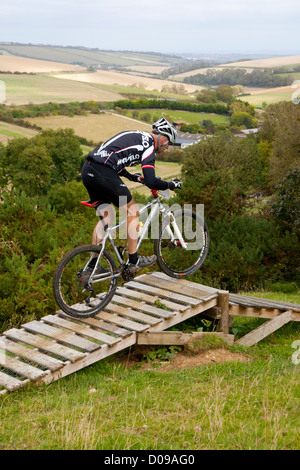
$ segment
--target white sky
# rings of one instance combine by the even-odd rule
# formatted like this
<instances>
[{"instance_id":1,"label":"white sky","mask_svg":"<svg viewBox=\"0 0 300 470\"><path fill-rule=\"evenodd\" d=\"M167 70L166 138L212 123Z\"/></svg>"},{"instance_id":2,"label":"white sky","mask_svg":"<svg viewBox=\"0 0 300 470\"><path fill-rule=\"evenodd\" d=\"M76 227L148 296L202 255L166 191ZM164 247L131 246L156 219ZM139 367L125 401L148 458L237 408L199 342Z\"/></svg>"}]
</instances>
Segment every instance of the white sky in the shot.
<instances>
[{"instance_id":1,"label":"white sky","mask_svg":"<svg viewBox=\"0 0 300 470\"><path fill-rule=\"evenodd\" d=\"M140 0L0 0L0 41L5 41L59 45L77 45L102 49L147 51L181 53L207 53L238 52L283 54L300 54L300 0L150 0L146 1Z\"/></svg>"}]
</instances>

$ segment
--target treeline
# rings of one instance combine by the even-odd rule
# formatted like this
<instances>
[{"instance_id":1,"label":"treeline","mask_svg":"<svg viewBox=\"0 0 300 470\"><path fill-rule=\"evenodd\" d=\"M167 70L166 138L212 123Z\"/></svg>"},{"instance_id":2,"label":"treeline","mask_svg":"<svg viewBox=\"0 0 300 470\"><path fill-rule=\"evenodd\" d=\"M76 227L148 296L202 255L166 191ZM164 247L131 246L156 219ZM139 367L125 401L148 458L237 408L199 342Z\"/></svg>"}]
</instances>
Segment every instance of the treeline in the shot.
<instances>
[{"instance_id":1,"label":"treeline","mask_svg":"<svg viewBox=\"0 0 300 470\"><path fill-rule=\"evenodd\" d=\"M75 115L83 115L88 113L101 114L101 106L94 101L88 101L86 102L80 102L58 103L51 102L42 104L31 104L19 106L11 105L13 106L0 105L0 120L4 121L9 117L17 119L40 117L52 115L66 115L70 116Z\"/></svg>"},{"instance_id":2,"label":"treeline","mask_svg":"<svg viewBox=\"0 0 300 470\"><path fill-rule=\"evenodd\" d=\"M160 75L164 79L165 79L170 76L187 72L203 68L207 68L212 66L213 64L209 62L201 61L194 61L192 62L187 64L183 64L176 66L174 66L162 71Z\"/></svg>"},{"instance_id":3,"label":"treeline","mask_svg":"<svg viewBox=\"0 0 300 470\"><path fill-rule=\"evenodd\" d=\"M221 114L228 114L228 107L225 105L217 103L206 103L198 104L190 102L185 102L174 100L158 100L154 99L150 100L144 99L137 100L120 100L114 103L114 107L125 109L142 109L146 108L151 109L159 109L182 110L194 112L203 112Z\"/></svg>"},{"instance_id":4,"label":"treeline","mask_svg":"<svg viewBox=\"0 0 300 470\"><path fill-rule=\"evenodd\" d=\"M187 83L197 85L212 85L214 86L224 84L233 86L238 84L243 86L271 88L275 87L292 85L293 81L293 77L283 77L276 74L269 70L264 70L258 69L248 73L245 69L225 69L221 70L207 70L205 74L199 74L184 78L184 82Z\"/></svg>"}]
</instances>

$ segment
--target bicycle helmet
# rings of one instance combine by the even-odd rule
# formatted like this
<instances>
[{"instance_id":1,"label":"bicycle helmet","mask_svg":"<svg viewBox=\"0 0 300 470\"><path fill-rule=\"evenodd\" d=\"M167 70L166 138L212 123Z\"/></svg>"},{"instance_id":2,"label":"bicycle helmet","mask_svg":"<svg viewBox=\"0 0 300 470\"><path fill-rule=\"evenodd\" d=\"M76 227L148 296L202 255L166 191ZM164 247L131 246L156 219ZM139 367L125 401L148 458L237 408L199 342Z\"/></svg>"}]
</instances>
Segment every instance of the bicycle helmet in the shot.
<instances>
[{"instance_id":1,"label":"bicycle helmet","mask_svg":"<svg viewBox=\"0 0 300 470\"><path fill-rule=\"evenodd\" d=\"M177 136L177 132L175 128L164 118L162 118L155 122L152 126L153 130L155 130L159 133L165 136L169 139L170 143L174 144L176 140Z\"/></svg>"}]
</instances>

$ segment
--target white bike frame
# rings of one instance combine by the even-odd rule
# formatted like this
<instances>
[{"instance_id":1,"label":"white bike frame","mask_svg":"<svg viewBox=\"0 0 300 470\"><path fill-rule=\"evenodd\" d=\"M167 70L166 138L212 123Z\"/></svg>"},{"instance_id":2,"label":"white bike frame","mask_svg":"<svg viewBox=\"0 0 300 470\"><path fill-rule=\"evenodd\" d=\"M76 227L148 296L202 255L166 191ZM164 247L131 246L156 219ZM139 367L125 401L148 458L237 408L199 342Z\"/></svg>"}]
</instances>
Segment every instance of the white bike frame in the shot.
<instances>
[{"instance_id":1,"label":"white bike frame","mask_svg":"<svg viewBox=\"0 0 300 470\"><path fill-rule=\"evenodd\" d=\"M159 196L158 196L142 207L139 211L139 216L151 208L150 212L144 224L138 239L137 248L137 252L145 237L151 224L156 216L159 212L169 218L169 223L166 227L166 231L171 241L178 240L183 248L186 249L187 245L182 236L182 234L171 211L163 205ZM115 254L121 266L124 262L124 261L114 241L112 233L126 223L125 219L113 226L105 229L105 235L99 245L103 245L97 259L96 263L90 278L91 279L91 283L120 276L122 271L115 273L113 276L105 274L99 274L95 275L99 261L105 248L108 239L113 248ZM169 190L160 193L164 198L169 199ZM86 269L94 255L92 254L84 269Z\"/></svg>"}]
</instances>

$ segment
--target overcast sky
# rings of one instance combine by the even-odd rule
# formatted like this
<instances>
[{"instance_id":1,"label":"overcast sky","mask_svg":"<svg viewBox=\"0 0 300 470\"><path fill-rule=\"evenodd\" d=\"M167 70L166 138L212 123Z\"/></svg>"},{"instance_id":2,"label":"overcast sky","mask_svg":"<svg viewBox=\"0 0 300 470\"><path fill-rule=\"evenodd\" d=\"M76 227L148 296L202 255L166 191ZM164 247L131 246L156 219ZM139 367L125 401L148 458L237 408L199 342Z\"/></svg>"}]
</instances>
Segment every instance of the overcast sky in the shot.
<instances>
[{"instance_id":1,"label":"overcast sky","mask_svg":"<svg viewBox=\"0 0 300 470\"><path fill-rule=\"evenodd\" d=\"M0 0L0 41L62 45L78 45L102 49L121 50L152 51L167 53L217 53L232 52L286 54L300 54L300 4L299 0L127 0Z\"/></svg>"}]
</instances>

